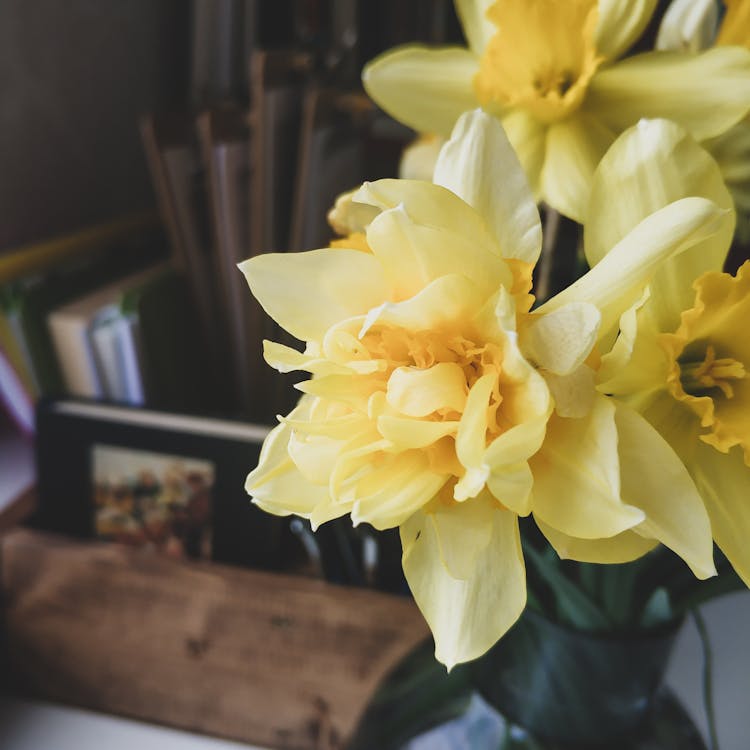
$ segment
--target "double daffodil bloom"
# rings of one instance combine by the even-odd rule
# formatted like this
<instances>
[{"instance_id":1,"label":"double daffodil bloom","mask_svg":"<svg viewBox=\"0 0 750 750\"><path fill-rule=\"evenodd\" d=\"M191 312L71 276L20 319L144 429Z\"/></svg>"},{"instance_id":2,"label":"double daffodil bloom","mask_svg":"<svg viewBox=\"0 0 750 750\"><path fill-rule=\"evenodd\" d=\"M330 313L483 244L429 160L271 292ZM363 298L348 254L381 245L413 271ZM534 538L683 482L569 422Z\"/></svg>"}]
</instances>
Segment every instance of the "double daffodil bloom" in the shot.
<instances>
[{"instance_id":1,"label":"double daffodil bloom","mask_svg":"<svg viewBox=\"0 0 750 750\"><path fill-rule=\"evenodd\" d=\"M663 50L685 49L694 52L706 49L713 45L737 45L750 49L750 0L726 0L726 12L719 24L718 0L673 0L663 18L657 39L657 48ZM738 215L737 233L745 243L750 239L750 118L746 117L726 132L708 140L703 144L717 161L734 199Z\"/></svg>"},{"instance_id":2,"label":"double daffodil bloom","mask_svg":"<svg viewBox=\"0 0 750 750\"><path fill-rule=\"evenodd\" d=\"M412 45L389 51L366 66L362 78L369 95L391 115L418 131L447 136L461 112L480 106L500 119L524 167L535 196L576 221L583 221L594 171L601 157L619 134L642 118L665 117L680 123L699 141L720 135L736 123L750 110L750 52L736 47L715 48L700 54L653 52L620 59L646 28L657 0L455 0L469 47L433 49Z\"/></svg>"},{"instance_id":3,"label":"double daffodil bloom","mask_svg":"<svg viewBox=\"0 0 750 750\"><path fill-rule=\"evenodd\" d=\"M727 212L702 197L672 202L627 229L594 270L532 313L531 273L541 248L541 227L535 202L515 154L497 120L479 110L463 115L439 156L433 182L381 179L340 198L330 218L344 238L331 247L302 253L260 255L240 264L255 297L280 325L306 344L303 352L266 341L266 361L281 371L302 370L311 373L298 406L271 432L246 486L255 503L269 512L309 517L314 527L344 514L380 529L400 527L405 574L415 599L433 632L437 658L448 666L480 656L502 636L522 612L527 597L517 517L533 514L546 533L590 541L602 561L630 559L663 542L684 558L699 577L714 574L709 517L688 474L666 442L637 412L594 389L598 347L611 340L621 314L639 300L660 263L713 235L726 223ZM593 220L599 232L612 218L606 206ZM620 199L616 190L598 199L605 206Z\"/></svg>"},{"instance_id":4,"label":"double daffodil bloom","mask_svg":"<svg viewBox=\"0 0 750 750\"><path fill-rule=\"evenodd\" d=\"M611 352L604 356L599 375L599 390L625 400L651 422L678 453L690 471L708 509L715 540L745 582L750 586L750 501L750 338L747 334L747 323L750 318L750 264L746 263L735 277L720 272L733 235L727 226L708 240L663 264L642 298L621 317L621 334ZM622 227L687 194L701 195L724 207L732 203L715 161L674 123L654 122L637 130L627 149L615 145L602 162L594 184L596 190L618 186L620 199L613 210L615 218L588 246L590 263L600 262Z\"/></svg>"}]
</instances>

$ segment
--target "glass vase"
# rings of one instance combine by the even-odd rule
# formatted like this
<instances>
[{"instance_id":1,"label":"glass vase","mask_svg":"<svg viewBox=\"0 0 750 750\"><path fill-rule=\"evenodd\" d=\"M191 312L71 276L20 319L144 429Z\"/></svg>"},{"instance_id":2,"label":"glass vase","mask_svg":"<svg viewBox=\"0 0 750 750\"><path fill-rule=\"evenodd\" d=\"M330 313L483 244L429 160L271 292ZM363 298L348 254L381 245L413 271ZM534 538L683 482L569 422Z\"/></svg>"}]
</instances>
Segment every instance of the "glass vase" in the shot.
<instances>
[{"instance_id":1,"label":"glass vase","mask_svg":"<svg viewBox=\"0 0 750 750\"><path fill-rule=\"evenodd\" d=\"M529 610L495 647L475 662L457 667L449 674L431 658L431 642L410 656L378 691L351 746L359 750L581 750L706 750L705 743L686 712L662 683L679 624L637 634L598 635L565 628Z\"/></svg>"}]
</instances>

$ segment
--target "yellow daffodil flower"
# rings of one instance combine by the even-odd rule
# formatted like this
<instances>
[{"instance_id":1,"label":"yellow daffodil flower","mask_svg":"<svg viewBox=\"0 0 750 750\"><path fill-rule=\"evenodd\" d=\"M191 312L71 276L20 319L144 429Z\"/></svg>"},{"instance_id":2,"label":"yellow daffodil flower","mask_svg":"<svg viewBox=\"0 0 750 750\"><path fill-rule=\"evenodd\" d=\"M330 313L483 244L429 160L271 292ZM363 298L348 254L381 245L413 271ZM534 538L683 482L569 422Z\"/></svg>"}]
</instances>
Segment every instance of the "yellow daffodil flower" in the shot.
<instances>
[{"instance_id":1,"label":"yellow daffodil flower","mask_svg":"<svg viewBox=\"0 0 750 750\"><path fill-rule=\"evenodd\" d=\"M686 470L664 439L635 410L594 389L598 349L612 339L620 315L639 300L663 261L705 241L726 225L728 212L706 198L687 198L670 203L626 229L591 272L533 312L530 275L543 241L538 211L516 155L496 119L478 110L464 114L439 156L433 182L380 179L338 199L329 219L344 239L337 246L300 253L259 255L240 264L253 293L276 322L306 344L303 352L265 341L265 359L279 371L304 370L313 377L297 386L304 393L297 407L271 432L245 486L256 504L273 514L299 514L316 526L344 514L380 529L400 527L405 578L435 637L437 659L449 666L480 656L504 634L522 612L527 599L517 517L532 514L546 533L580 539L600 561L617 561L641 555L660 541L682 556L700 578L714 574L709 517ZM612 220L606 207L593 217L595 233ZM597 198L603 206L620 200L616 191Z\"/></svg>"},{"instance_id":2,"label":"yellow daffodil flower","mask_svg":"<svg viewBox=\"0 0 750 750\"><path fill-rule=\"evenodd\" d=\"M721 135L750 110L750 52L736 47L715 48L700 54L653 52L620 59L646 28L657 3L651 0L455 0L469 46L432 49L413 45L386 52L366 66L362 78L369 95L391 115L418 131L447 136L460 113L479 105L500 119L524 167L535 196L576 221L583 221L594 169L617 135L644 117L666 117L681 124L699 141Z\"/></svg>"},{"instance_id":3,"label":"yellow daffodil flower","mask_svg":"<svg viewBox=\"0 0 750 750\"><path fill-rule=\"evenodd\" d=\"M668 51L683 50L697 52L715 45L737 45L750 49L750 0L728 0L725 14L719 24L718 0L673 0L662 19L657 38L657 49ZM737 235L745 242L750 241L750 119L746 117L725 132L702 142L717 161L735 202L738 215Z\"/></svg>"},{"instance_id":4,"label":"yellow daffodil flower","mask_svg":"<svg viewBox=\"0 0 750 750\"><path fill-rule=\"evenodd\" d=\"M655 274L645 294L621 317L619 338L611 351L604 355L597 377L597 389L637 409L665 438L687 466L701 494L711 520L714 538L744 581L750 585L750 503L747 498L750 485L750 341L746 329L750 314L750 264L745 264L735 277L720 272L732 239L731 224L687 251L665 262ZM610 216L610 222L587 234L588 261L596 266L606 255L606 249L634 221L687 194L707 197L719 206L731 207L731 199L715 161L676 124L655 120L638 126L627 140L618 142L603 159L594 181L595 195L617 186L619 199ZM559 538L557 544L577 558L581 543L577 539ZM591 211L603 209L603 204L592 204ZM658 468L655 460L648 470Z\"/></svg>"}]
</instances>

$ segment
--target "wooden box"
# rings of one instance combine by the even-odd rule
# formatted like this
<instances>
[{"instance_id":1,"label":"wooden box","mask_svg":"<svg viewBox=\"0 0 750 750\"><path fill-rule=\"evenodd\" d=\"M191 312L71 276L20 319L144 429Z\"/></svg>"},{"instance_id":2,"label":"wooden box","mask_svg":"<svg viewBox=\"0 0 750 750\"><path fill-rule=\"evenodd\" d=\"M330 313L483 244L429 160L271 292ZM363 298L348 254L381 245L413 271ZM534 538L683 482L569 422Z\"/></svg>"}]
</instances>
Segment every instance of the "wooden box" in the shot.
<instances>
[{"instance_id":1,"label":"wooden box","mask_svg":"<svg viewBox=\"0 0 750 750\"><path fill-rule=\"evenodd\" d=\"M14 530L1 538L6 673L14 690L27 695L283 750L327 750L344 747L379 682L429 632L420 614L410 599L327 584L319 581L210 564L185 564L111 544L74 541L27 530Z\"/></svg>"}]
</instances>

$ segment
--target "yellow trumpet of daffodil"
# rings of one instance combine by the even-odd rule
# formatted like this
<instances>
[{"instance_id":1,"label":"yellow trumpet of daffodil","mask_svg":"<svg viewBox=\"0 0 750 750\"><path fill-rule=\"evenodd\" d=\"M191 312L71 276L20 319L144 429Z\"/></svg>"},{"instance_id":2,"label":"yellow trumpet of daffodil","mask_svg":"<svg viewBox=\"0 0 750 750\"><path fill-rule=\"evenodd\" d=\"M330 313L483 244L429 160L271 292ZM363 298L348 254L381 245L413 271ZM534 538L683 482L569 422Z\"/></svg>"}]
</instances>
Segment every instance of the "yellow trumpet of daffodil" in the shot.
<instances>
[{"instance_id":1,"label":"yellow trumpet of daffodil","mask_svg":"<svg viewBox=\"0 0 750 750\"><path fill-rule=\"evenodd\" d=\"M332 247L300 253L260 255L240 264L252 291L268 314L305 345L302 351L265 341L265 359L279 371L304 370L313 377L297 386L303 393L298 405L271 433L245 486L256 504L273 514L299 514L317 525L346 514L379 529L400 527L405 578L435 637L437 659L449 666L481 656L513 625L526 603L525 571L517 518L533 513L543 531L589 541L602 562L634 558L661 541L681 555L700 578L714 574L710 527L706 511L687 471L659 433L638 412L595 389L598 349L611 341L620 315L638 301L662 262L723 230L730 212L702 197L678 199L629 227L595 268L561 294L532 312L531 273L542 243L539 213L517 157L497 120L478 110L463 115L438 159L433 182L381 179L340 198L331 214L332 225L345 237ZM598 232L612 220L608 205L620 201L616 190L598 198L603 208L591 217Z\"/></svg>"},{"instance_id":2,"label":"yellow trumpet of daffodil","mask_svg":"<svg viewBox=\"0 0 750 750\"><path fill-rule=\"evenodd\" d=\"M746 332L750 314L750 263L746 263L734 277L720 272L732 239L731 227L725 227L714 236L664 264L654 276L644 296L621 317L621 333L611 352L605 355L598 376L598 390L625 401L643 415L673 447L688 468L702 496L711 520L714 538L743 580L750 586L750 501L750 338ZM587 238L588 258L593 265L605 258L606 249L630 223L685 195L701 195L724 207L732 203L715 161L674 123L655 121L636 129L626 146L617 143L601 163L594 182L596 193L618 185L619 197L611 223ZM576 547L578 543L565 538L560 544Z\"/></svg>"},{"instance_id":3,"label":"yellow trumpet of daffodil","mask_svg":"<svg viewBox=\"0 0 750 750\"><path fill-rule=\"evenodd\" d=\"M469 46L430 49L412 44L383 54L365 67L362 80L370 96L391 115L420 132L447 136L460 113L479 105L500 119L524 167L535 196L576 221L583 221L594 169L616 136L642 118L666 117L680 123L699 141L720 135L740 120L750 109L750 51L735 47L715 48L696 55L679 52L652 52L621 59L647 26L657 3L653 0L456 0L456 6Z\"/></svg>"}]
</instances>

